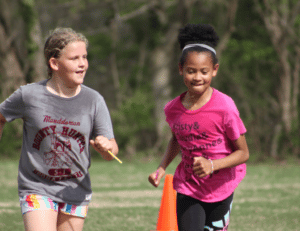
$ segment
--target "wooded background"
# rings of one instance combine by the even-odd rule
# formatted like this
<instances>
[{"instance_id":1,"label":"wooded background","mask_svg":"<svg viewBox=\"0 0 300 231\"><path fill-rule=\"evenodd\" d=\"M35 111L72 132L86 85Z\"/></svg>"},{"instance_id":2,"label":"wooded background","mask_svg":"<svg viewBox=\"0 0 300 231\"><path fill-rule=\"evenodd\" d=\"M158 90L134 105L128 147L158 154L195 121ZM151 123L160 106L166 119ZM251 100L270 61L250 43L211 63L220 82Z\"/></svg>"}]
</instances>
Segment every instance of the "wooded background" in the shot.
<instances>
[{"instance_id":1,"label":"wooded background","mask_svg":"<svg viewBox=\"0 0 300 231\"><path fill-rule=\"evenodd\" d=\"M178 72L179 46L177 42L178 29L189 23L207 23L214 26L221 39L216 52L220 62L219 73L213 81L213 87L231 96L235 101L248 131L246 136L252 157L262 160L269 157L276 158L300 157L299 88L300 54L300 1L296 0L50 0L0 0L0 103L21 85L41 80L47 78L43 50L44 43L49 31L57 27L70 27L86 35L90 43L88 50L89 69L84 83L100 92L105 98L111 113L116 138L120 148L120 157L134 158L138 156L152 156L161 155L165 149L170 132L164 116L163 107L170 100L186 90L182 78ZM6 124L0 147L1 158L11 158L18 157L22 141L22 120Z\"/></svg>"}]
</instances>

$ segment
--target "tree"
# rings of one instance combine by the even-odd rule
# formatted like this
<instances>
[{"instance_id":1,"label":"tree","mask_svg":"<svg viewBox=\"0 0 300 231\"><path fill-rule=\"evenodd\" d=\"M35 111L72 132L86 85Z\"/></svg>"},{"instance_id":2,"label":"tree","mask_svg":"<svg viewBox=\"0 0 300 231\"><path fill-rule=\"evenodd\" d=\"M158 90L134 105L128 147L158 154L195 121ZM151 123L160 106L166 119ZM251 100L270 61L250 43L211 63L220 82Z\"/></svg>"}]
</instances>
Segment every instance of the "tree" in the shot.
<instances>
[{"instance_id":1,"label":"tree","mask_svg":"<svg viewBox=\"0 0 300 231\"><path fill-rule=\"evenodd\" d=\"M1 87L2 98L6 97L19 86L25 83L25 75L22 70L22 66L19 61L20 51L19 45L16 40L21 37L19 32L22 27L23 21L16 17L14 13L14 9L18 9L19 2L15 1L9 1L1 0L0 3L0 52L0 59Z\"/></svg>"},{"instance_id":2,"label":"tree","mask_svg":"<svg viewBox=\"0 0 300 231\"><path fill-rule=\"evenodd\" d=\"M296 0L289 0L285 1L279 0L262 0L264 1L255 0L256 8L264 22L266 28L269 34L273 46L279 58L281 70L280 79L280 86L278 90L278 98L281 114L281 119L276 126L271 154L273 157L277 157L277 143L279 142L279 138L283 128L289 139L294 141L293 136L297 134L299 129L298 107L299 91L300 49L300 32L299 28L300 22L300 2ZM298 152L300 148L294 147L293 151ZM300 145L297 141L295 145L299 146Z\"/></svg>"},{"instance_id":3,"label":"tree","mask_svg":"<svg viewBox=\"0 0 300 231\"><path fill-rule=\"evenodd\" d=\"M150 21L153 43L152 41L153 47L150 56L151 57L150 62L152 74L152 91L154 96L155 104L154 114L156 122L157 141L157 148L161 145L163 140L168 140L169 135L166 122L165 123L164 107L167 102L171 100L171 95L172 91L171 86L172 73L171 71L175 54L174 50L177 43L177 37L180 26L181 27L188 22L191 17L191 12L195 1L185 0L179 0L176 7L172 13L179 16L175 17L167 13L167 5L165 1L161 0L152 8L151 14L149 19Z\"/></svg>"},{"instance_id":4,"label":"tree","mask_svg":"<svg viewBox=\"0 0 300 231\"><path fill-rule=\"evenodd\" d=\"M8 97L11 93L24 84L42 79L46 77L46 70L43 57L43 50L42 37L36 8L35 7L34 1L18 0L14 0L8 1L4 0L0 0L0 78L1 82L0 95L1 101ZM17 120L12 123L5 126L0 147L1 153L2 155L12 157L18 155L18 152L14 151L21 148L22 125L21 121Z\"/></svg>"},{"instance_id":5,"label":"tree","mask_svg":"<svg viewBox=\"0 0 300 231\"><path fill-rule=\"evenodd\" d=\"M39 21L37 15L37 11L34 4L34 1L16 0L9 1L1 0L0 4L0 69L2 86L1 88L2 98L5 98L20 86L26 83L41 79L45 77L45 71L43 59L42 44L42 39L40 31Z\"/></svg>"}]
</instances>

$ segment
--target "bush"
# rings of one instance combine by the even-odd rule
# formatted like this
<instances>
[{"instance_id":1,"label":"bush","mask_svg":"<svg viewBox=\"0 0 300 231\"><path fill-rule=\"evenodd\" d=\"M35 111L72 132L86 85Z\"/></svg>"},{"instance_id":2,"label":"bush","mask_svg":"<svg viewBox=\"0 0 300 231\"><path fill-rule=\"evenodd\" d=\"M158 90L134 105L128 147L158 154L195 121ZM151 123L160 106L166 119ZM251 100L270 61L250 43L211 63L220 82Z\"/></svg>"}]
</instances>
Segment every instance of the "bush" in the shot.
<instances>
[{"instance_id":1,"label":"bush","mask_svg":"<svg viewBox=\"0 0 300 231\"><path fill-rule=\"evenodd\" d=\"M5 158L10 159L18 159L20 156L22 144L22 121L20 120L16 120L10 123L6 123L4 127L2 137L0 143L0 151L1 159Z\"/></svg>"}]
</instances>

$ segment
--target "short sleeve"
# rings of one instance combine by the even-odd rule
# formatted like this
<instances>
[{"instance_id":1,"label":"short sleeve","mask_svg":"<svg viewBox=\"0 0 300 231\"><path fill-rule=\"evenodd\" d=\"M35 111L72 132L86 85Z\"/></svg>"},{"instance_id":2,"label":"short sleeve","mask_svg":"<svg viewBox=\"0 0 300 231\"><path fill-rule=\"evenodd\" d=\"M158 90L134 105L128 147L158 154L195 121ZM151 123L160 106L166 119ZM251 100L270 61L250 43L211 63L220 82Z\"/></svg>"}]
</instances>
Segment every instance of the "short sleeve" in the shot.
<instances>
[{"instance_id":1,"label":"short sleeve","mask_svg":"<svg viewBox=\"0 0 300 231\"><path fill-rule=\"evenodd\" d=\"M180 101L180 96L179 96L174 99L170 101L166 104L164 108L165 118L166 122L170 125L171 129L173 129L172 128L171 124L174 119L174 117L178 111L179 110L180 112L180 105L179 107Z\"/></svg>"},{"instance_id":2,"label":"short sleeve","mask_svg":"<svg viewBox=\"0 0 300 231\"><path fill-rule=\"evenodd\" d=\"M22 91L20 87L19 89L15 91L12 95L3 102L0 105L0 112L5 118L7 122L10 122L16 119L21 118L23 117L25 109L25 106L22 97Z\"/></svg>"},{"instance_id":3,"label":"short sleeve","mask_svg":"<svg viewBox=\"0 0 300 231\"><path fill-rule=\"evenodd\" d=\"M239 135L245 134L247 130L246 129L242 120L241 119L239 115L239 112L237 108L233 102L233 105L231 105L228 111L225 115L224 122L224 126L227 137L232 140L236 140L241 136Z\"/></svg>"},{"instance_id":4,"label":"short sleeve","mask_svg":"<svg viewBox=\"0 0 300 231\"><path fill-rule=\"evenodd\" d=\"M109 111L104 99L101 95L97 101L95 117L94 119L93 134L94 137L101 135L106 137L106 138L110 139L114 138L113 129L112 123Z\"/></svg>"},{"instance_id":5,"label":"short sleeve","mask_svg":"<svg viewBox=\"0 0 300 231\"><path fill-rule=\"evenodd\" d=\"M165 105L164 109L165 117L166 122L169 123L170 123L170 118L169 114L170 102L169 102Z\"/></svg>"}]
</instances>

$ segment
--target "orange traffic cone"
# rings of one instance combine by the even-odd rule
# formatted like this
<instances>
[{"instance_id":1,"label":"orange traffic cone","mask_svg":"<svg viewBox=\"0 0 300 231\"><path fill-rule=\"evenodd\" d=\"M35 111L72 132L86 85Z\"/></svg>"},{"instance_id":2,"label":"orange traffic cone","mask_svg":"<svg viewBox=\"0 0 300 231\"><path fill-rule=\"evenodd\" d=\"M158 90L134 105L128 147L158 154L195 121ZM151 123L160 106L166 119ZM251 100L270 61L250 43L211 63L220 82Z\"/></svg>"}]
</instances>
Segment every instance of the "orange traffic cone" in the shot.
<instances>
[{"instance_id":1,"label":"orange traffic cone","mask_svg":"<svg viewBox=\"0 0 300 231\"><path fill-rule=\"evenodd\" d=\"M167 174L165 178L165 180L161 202L161 206L160 207L158 220L156 230L159 231L178 231L177 221L176 208L176 192L173 188L173 177L171 174Z\"/></svg>"}]
</instances>

